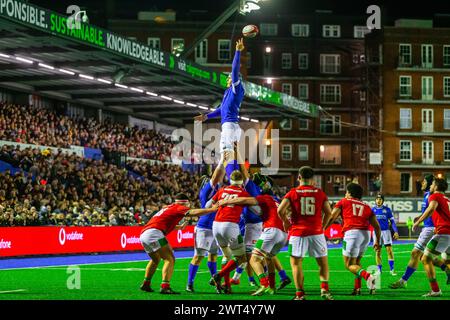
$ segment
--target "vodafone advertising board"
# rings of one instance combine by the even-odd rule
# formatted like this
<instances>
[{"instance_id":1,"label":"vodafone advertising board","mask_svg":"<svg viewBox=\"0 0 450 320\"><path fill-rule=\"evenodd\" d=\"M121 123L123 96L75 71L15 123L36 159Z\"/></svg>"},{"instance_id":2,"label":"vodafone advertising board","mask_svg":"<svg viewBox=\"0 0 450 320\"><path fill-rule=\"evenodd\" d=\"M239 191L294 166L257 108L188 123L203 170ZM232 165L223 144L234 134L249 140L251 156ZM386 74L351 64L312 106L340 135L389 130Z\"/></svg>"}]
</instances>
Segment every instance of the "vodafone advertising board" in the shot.
<instances>
[{"instance_id":1,"label":"vodafone advertising board","mask_svg":"<svg viewBox=\"0 0 450 320\"><path fill-rule=\"evenodd\" d=\"M139 239L142 227L0 227L0 257L35 255L68 254L77 253L109 252L126 251L144 251ZM194 246L194 226L188 226L183 230L175 230L166 237L173 248L189 248Z\"/></svg>"}]
</instances>

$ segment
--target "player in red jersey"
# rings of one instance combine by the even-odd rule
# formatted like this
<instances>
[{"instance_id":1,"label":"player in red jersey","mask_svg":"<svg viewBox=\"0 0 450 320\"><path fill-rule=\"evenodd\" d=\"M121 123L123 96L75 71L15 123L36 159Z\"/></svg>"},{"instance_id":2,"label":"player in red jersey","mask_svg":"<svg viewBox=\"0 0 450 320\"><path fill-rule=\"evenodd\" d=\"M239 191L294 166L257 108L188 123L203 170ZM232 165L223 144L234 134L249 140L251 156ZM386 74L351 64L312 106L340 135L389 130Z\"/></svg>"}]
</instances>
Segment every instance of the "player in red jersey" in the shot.
<instances>
[{"instance_id":1,"label":"player in red jersey","mask_svg":"<svg viewBox=\"0 0 450 320\"><path fill-rule=\"evenodd\" d=\"M303 258L308 254L316 259L319 268L319 272L321 283L321 298L328 300L334 300L329 291L328 281L329 279L329 271L327 253L327 244L323 231L323 227L327 222L331 215L331 209L326 194L320 189L313 186L313 180L314 172L311 167L305 166L300 168L299 173L299 178L300 186L292 189L287 193L278 209L278 214L282 220L287 231L290 228L291 235L289 241L289 246L290 260L296 288L296 294L293 300L305 300L305 295L303 287L304 279L302 267ZM289 209L291 212L290 220L288 213Z\"/></svg>"},{"instance_id":2,"label":"player in red jersey","mask_svg":"<svg viewBox=\"0 0 450 320\"><path fill-rule=\"evenodd\" d=\"M370 234L369 225L373 226L376 237L373 247L377 252L380 250L379 241L381 234L381 230L375 215L372 211L370 206L361 200L363 193L363 189L359 184L353 183L349 183L346 188L347 190L345 197L336 204L332 212L332 216L325 228L328 228L335 220L338 216L342 214L344 239L343 240L343 252L345 267L356 276L354 289L352 295L361 295L361 277L366 280L370 289L370 294L374 293L375 289L376 277L372 275L362 268L361 264L361 260L368 246L370 239Z\"/></svg>"},{"instance_id":3,"label":"player in red jersey","mask_svg":"<svg viewBox=\"0 0 450 320\"><path fill-rule=\"evenodd\" d=\"M222 250L224 255L228 261L226 265L222 268L220 272L212 276L218 292L231 293L230 272L234 270L239 265L247 261L244 242L239 227L240 218L244 207L240 205L227 205L219 208L217 212L213 225L213 234ZM230 186L223 187L217 192L211 200L211 204L215 204L221 200L232 199L240 197L250 197L243 187L243 174L238 170L234 170L230 176ZM225 281L225 287L223 288L220 281L223 277ZM233 255L235 258L231 259Z\"/></svg>"},{"instance_id":4,"label":"player in red jersey","mask_svg":"<svg viewBox=\"0 0 450 320\"><path fill-rule=\"evenodd\" d=\"M151 259L146 268L144 281L141 286L141 290L149 292L155 291L151 287L151 280L162 258L164 262L162 273L162 281L160 293L165 294L179 294L170 288L170 280L173 273L175 261L173 250L165 236L175 229L182 229L186 226L188 219L181 225L177 224L190 212L193 214L205 214L216 211L215 207L204 209L190 209L190 202L188 197L184 194L178 194L175 199L175 203L164 208L154 215L141 231L140 240L143 247Z\"/></svg>"},{"instance_id":5,"label":"player in red jersey","mask_svg":"<svg viewBox=\"0 0 450 320\"><path fill-rule=\"evenodd\" d=\"M448 183L443 178L435 178L430 188L430 192L432 193L428 199L428 206L425 211L415 223L412 229L414 232L425 219L432 215L433 222L435 227L435 234L427 244L422 260L428 278L430 282L431 290L430 292L424 295L424 297L438 297L442 295L441 291L436 280L436 272L433 264L433 260L445 252L447 257L445 262L447 277L450 273L450 262L449 258L450 254L450 201L444 194L448 187ZM447 280L447 284L450 284L450 279L448 276Z\"/></svg>"},{"instance_id":6,"label":"player in red jersey","mask_svg":"<svg viewBox=\"0 0 450 320\"><path fill-rule=\"evenodd\" d=\"M287 234L284 229L283 224L277 213L279 203L271 191L272 190L264 189L263 194L255 197L242 197L231 199L223 200L219 202L219 206L234 205L240 205L251 206L250 208L255 214L260 215L263 222L263 231L252 252L250 260L250 264L260 281L261 287L251 295L258 296L266 293L275 294L275 267L273 259L287 242Z\"/></svg>"}]
</instances>

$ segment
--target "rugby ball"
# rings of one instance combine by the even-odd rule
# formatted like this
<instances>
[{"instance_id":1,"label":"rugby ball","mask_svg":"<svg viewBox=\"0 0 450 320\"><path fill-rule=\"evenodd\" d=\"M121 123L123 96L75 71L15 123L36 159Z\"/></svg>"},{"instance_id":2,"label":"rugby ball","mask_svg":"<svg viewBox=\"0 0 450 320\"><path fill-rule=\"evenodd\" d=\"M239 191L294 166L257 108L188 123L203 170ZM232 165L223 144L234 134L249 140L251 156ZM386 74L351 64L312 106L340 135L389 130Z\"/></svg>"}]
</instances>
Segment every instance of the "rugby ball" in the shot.
<instances>
[{"instance_id":1,"label":"rugby ball","mask_svg":"<svg viewBox=\"0 0 450 320\"><path fill-rule=\"evenodd\" d=\"M259 32L259 30L257 26L255 25L247 25L242 29L242 33L244 37L248 38L252 38L256 36Z\"/></svg>"}]
</instances>

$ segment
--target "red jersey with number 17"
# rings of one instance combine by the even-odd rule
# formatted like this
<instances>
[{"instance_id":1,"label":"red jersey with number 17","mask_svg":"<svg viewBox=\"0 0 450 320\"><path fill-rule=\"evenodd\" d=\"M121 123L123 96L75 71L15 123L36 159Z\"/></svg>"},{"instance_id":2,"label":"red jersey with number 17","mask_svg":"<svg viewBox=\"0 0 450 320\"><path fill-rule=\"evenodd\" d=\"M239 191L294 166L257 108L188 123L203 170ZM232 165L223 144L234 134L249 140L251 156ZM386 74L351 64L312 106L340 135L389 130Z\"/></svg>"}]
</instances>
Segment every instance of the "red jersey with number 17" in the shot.
<instances>
[{"instance_id":1,"label":"red jersey with number 17","mask_svg":"<svg viewBox=\"0 0 450 320\"><path fill-rule=\"evenodd\" d=\"M428 203L431 203L431 201L438 201L438 206L432 216L432 219L435 226L435 234L450 234L450 201L444 194L440 193L432 193L428 199Z\"/></svg>"},{"instance_id":2,"label":"red jersey with number 17","mask_svg":"<svg viewBox=\"0 0 450 320\"><path fill-rule=\"evenodd\" d=\"M227 206L223 206L219 208L216 214L215 221L220 222L226 222L239 223L240 219L244 206L236 205L229 205ZM213 198L212 198L215 203L221 200L238 198L239 197L250 197L250 194L241 187L235 186L227 186L222 188L215 194Z\"/></svg>"},{"instance_id":3,"label":"red jersey with number 17","mask_svg":"<svg viewBox=\"0 0 450 320\"><path fill-rule=\"evenodd\" d=\"M292 211L291 220L292 227L291 228L291 235L302 237L323 234L322 221L322 211L323 205L328 199L325 193L320 189L313 186L301 186L292 189L283 197L290 201Z\"/></svg>"},{"instance_id":4,"label":"red jersey with number 17","mask_svg":"<svg viewBox=\"0 0 450 320\"><path fill-rule=\"evenodd\" d=\"M162 231L165 236L175 229L176 225L183 219L185 214L191 209L187 207L179 204L172 204L162 209L152 217L148 223L144 227L141 232L141 235L145 231L152 228L157 229Z\"/></svg>"},{"instance_id":5,"label":"red jersey with number 17","mask_svg":"<svg viewBox=\"0 0 450 320\"><path fill-rule=\"evenodd\" d=\"M340 208L343 221L343 228L342 232L344 233L349 230L354 229L365 230L369 230L370 222L370 217L374 214L368 204L362 201L352 198L348 199L343 197L334 207Z\"/></svg>"},{"instance_id":6,"label":"red jersey with number 17","mask_svg":"<svg viewBox=\"0 0 450 320\"><path fill-rule=\"evenodd\" d=\"M284 232L284 228L282 220L278 217L277 211L279 204L272 196L265 194L267 195L262 195L256 196L256 201L257 199L258 204L261 208L262 212L261 218L263 222L263 229L272 228L277 228Z\"/></svg>"}]
</instances>

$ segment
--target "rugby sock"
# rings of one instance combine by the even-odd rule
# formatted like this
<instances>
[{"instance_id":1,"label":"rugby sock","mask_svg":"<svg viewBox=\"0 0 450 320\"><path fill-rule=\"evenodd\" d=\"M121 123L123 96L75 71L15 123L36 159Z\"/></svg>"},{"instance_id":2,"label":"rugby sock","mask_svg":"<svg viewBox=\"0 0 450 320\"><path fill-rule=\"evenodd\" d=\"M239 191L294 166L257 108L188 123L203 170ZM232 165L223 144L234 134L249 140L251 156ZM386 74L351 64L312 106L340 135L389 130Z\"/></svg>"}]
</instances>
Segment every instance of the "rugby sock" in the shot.
<instances>
[{"instance_id":1,"label":"rugby sock","mask_svg":"<svg viewBox=\"0 0 450 320\"><path fill-rule=\"evenodd\" d=\"M379 263L378 268L381 274L382 270L382 265L380 264Z\"/></svg>"},{"instance_id":2,"label":"rugby sock","mask_svg":"<svg viewBox=\"0 0 450 320\"><path fill-rule=\"evenodd\" d=\"M199 266L198 265L194 265L190 263L189 265L188 278L188 284L191 285L193 284L196 274L199 268Z\"/></svg>"},{"instance_id":3,"label":"rugby sock","mask_svg":"<svg viewBox=\"0 0 450 320\"><path fill-rule=\"evenodd\" d=\"M161 286L162 289L168 289L170 288L170 284L169 281L162 281Z\"/></svg>"},{"instance_id":4,"label":"rugby sock","mask_svg":"<svg viewBox=\"0 0 450 320\"><path fill-rule=\"evenodd\" d=\"M249 282L255 282L255 278L253 276L249 276L248 278Z\"/></svg>"},{"instance_id":5,"label":"rugby sock","mask_svg":"<svg viewBox=\"0 0 450 320\"><path fill-rule=\"evenodd\" d=\"M394 269L394 260L388 260L389 266L390 266L390 270L393 271Z\"/></svg>"},{"instance_id":6,"label":"rugby sock","mask_svg":"<svg viewBox=\"0 0 450 320\"><path fill-rule=\"evenodd\" d=\"M329 286L328 281L321 281L321 289L326 290L324 291L329 291Z\"/></svg>"},{"instance_id":7,"label":"rugby sock","mask_svg":"<svg viewBox=\"0 0 450 320\"><path fill-rule=\"evenodd\" d=\"M297 288L296 291L296 295L297 297L301 297L305 295L303 288Z\"/></svg>"},{"instance_id":8,"label":"rugby sock","mask_svg":"<svg viewBox=\"0 0 450 320\"><path fill-rule=\"evenodd\" d=\"M360 269L357 274L359 274L357 275L365 279L366 280L372 275L363 269Z\"/></svg>"},{"instance_id":9,"label":"rugby sock","mask_svg":"<svg viewBox=\"0 0 450 320\"><path fill-rule=\"evenodd\" d=\"M269 284L271 288L275 288L275 273L269 273L268 276L269 280Z\"/></svg>"},{"instance_id":10,"label":"rugby sock","mask_svg":"<svg viewBox=\"0 0 450 320\"><path fill-rule=\"evenodd\" d=\"M430 284L432 291L437 292L441 291L440 290L437 282L435 278L433 279L428 280L430 281Z\"/></svg>"},{"instance_id":11,"label":"rugby sock","mask_svg":"<svg viewBox=\"0 0 450 320\"><path fill-rule=\"evenodd\" d=\"M416 270L415 268L412 268L408 266L404 274L401 279L403 279L403 281L407 282L412 275Z\"/></svg>"},{"instance_id":12,"label":"rugby sock","mask_svg":"<svg viewBox=\"0 0 450 320\"><path fill-rule=\"evenodd\" d=\"M227 262L227 263L222 269L219 273L220 276L223 277L226 275L229 275L231 271L232 271L237 267L237 263L236 260L233 259Z\"/></svg>"},{"instance_id":13,"label":"rugby sock","mask_svg":"<svg viewBox=\"0 0 450 320\"><path fill-rule=\"evenodd\" d=\"M265 273L264 273L260 275L259 274L258 278L261 286L263 286L267 288L270 285L268 275Z\"/></svg>"},{"instance_id":14,"label":"rugby sock","mask_svg":"<svg viewBox=\"0 0 450 320\"><path fill-rule=\"evenodd\" d=\"M213 275L217 273L217 262L212 262L208 261L207 264L209 270L212 276Z\"/></svg>"},{"instance_id":15,"label":"rugby sock","mask_svg":"<svg viewBox=\"0 0 450 320\"><path fill-rule=\"evenodd\" d=\"M281 281L284 281L288 279L286 278L288 278L285 270L280 270L278 273Z\"/></svg>"},{"instance_id":16,"label":"rugby sock","mask_svg":"<svg viewBox=\"0 0 450 320\"><path fill-rule=\"evenodd\" d=\"M244 265L242 263L241 265L237 267L234 275L233 276L233 280L238 280L242 274L245 267L241 267Z\"/></svg>"},{"instance_id":17,"label":"rugby sock","mask_svg":"<svg viewBox=\"0 0 450 320\"><path fill-rule=\"evenodd\" d=\"M144 279L144 285L146 285L150 286L151 284L151 279L146 277Z\"/></svg>"},{"instance_id":18,"label":"rugby sock","mask_svg":"<svg viewBox=\"0 0 450 320\"><path fill-rule=\"evenodd\" d=\"M356 275L354 282L354 288L357 289L361 289L361 277L357 276Z\"/></svg>"},{"instance_id":19,"label":"rugby sock","mask_svg":"<svg viewBox=\"0 0 450 320\"><path fill-rule=\"evenodd\" d=\"M230 278L230 274L228 273L224 275L224 279L225 285L226 287L230 287L231 285Z\"/></svg>"},{"instance_id":20,"label":"rugby sock","mask_svg":"<svg viewBox=\"0 0 450 320\"><path fill-rule=\"evenodd\" d=\"M445 263L443 263L440 267L442 271L446 271L447 268Z\"/></svg>"}]
</instances>

